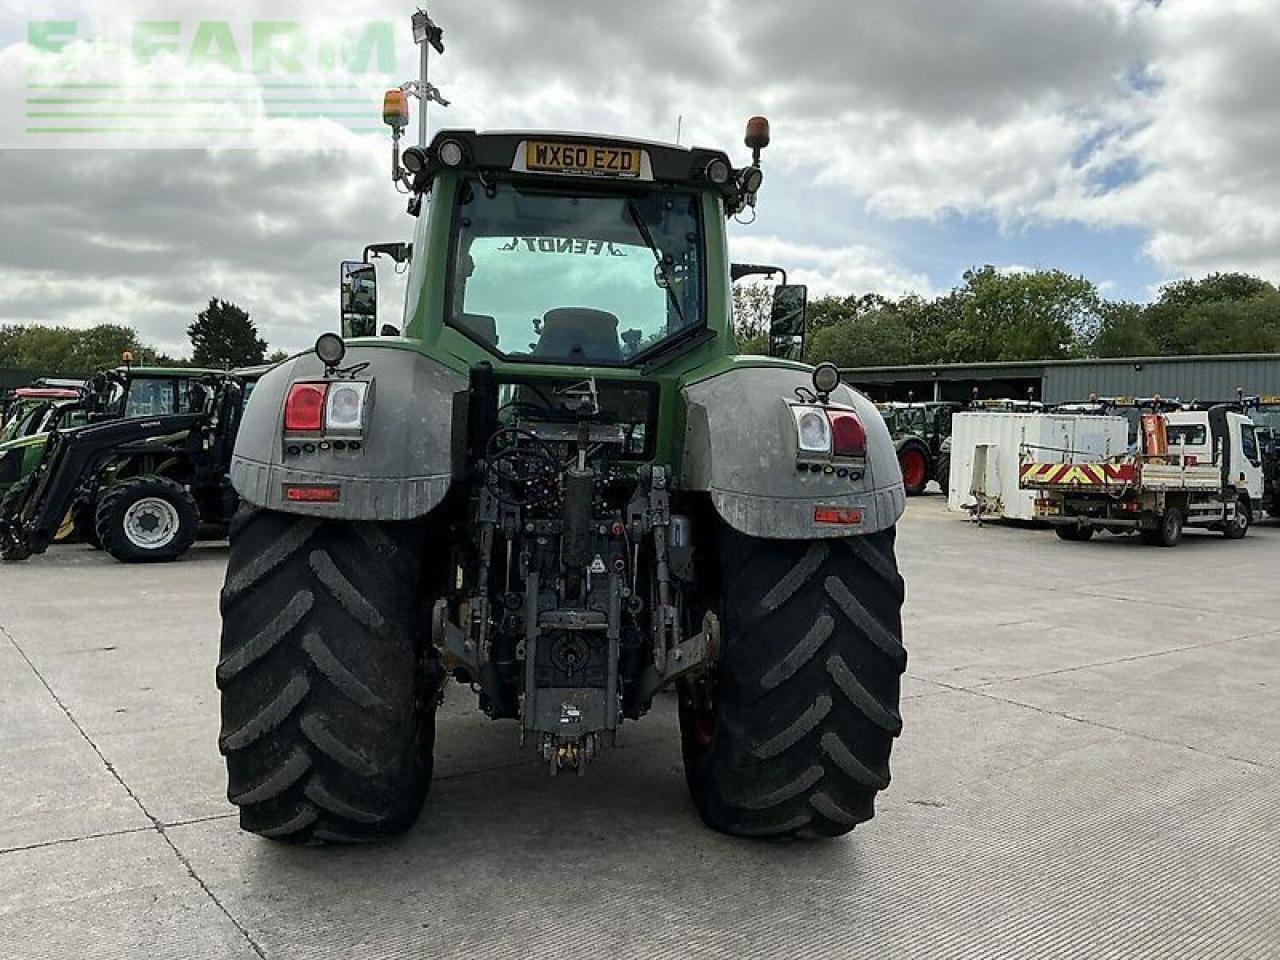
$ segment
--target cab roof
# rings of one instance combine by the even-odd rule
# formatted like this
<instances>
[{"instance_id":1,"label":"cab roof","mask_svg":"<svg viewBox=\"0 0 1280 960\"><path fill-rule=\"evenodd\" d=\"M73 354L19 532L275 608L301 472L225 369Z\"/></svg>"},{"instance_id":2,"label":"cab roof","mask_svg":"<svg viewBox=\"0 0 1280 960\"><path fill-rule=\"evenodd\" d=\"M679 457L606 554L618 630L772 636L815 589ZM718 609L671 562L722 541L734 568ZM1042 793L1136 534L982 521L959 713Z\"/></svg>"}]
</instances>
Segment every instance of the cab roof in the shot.
<instances>
[{"instance_id":1,"label":"cab roof","mask_svg":"<svg viewBox=\"0 0 1280 960\"><path fill-rule=\"evenodd\" d=\"M429 173L450 169L440 162L439 147L447 141L455 141L463 147L463 161L456 169L501 172L524 177L571 182L622 184L661 182L715 189L727 193L731 192L732 178L724 184L715 183L706 174L711 161L719 160L733 169L729 157L721 150L684 146L640 139L574 132L541 130L505 131L478 131L465 129L439 130L428 149ZM592 174L529 169L522 147L530 149L529 145L599 147L608 150L639 150L647 161L643 176L614 176L605 171Z\"/></svg>"},{"instance_id":2,"label":"cab roof","mask_svg":"<svg viewBox=\"0 0 1280 960\"><path fill-rule=\"evenodd\" d=\"M156 377L195 378L211 375L223 375L229 371L214 368L194 367L172 367L132 365L128 366L121 365L115 368L117 372L133 377L141 376Z\"/></svg>"},{"instance_id":3,"label":"cab roof","mask_svg":"<svg viewBox=\"0 0 1280 960\"><path fill-rule=\"evenodd\" d=\"M243 380L250 380L255 381L279 364L271 363L264 363L248 366L235 368L230 371L231 374Z\"/></svg>"},{"instance_id":4,"label":"cab roof","mask_svg":"<svg viewBox=\"0 0 1280 960\"><path fill-rule=\"evenodd\" d=\"M18 398L31 399L52 399L73 400L80 396L79 390L57 387L19 387L14 392L14 396Z\"/></svg>"}]
</instances>

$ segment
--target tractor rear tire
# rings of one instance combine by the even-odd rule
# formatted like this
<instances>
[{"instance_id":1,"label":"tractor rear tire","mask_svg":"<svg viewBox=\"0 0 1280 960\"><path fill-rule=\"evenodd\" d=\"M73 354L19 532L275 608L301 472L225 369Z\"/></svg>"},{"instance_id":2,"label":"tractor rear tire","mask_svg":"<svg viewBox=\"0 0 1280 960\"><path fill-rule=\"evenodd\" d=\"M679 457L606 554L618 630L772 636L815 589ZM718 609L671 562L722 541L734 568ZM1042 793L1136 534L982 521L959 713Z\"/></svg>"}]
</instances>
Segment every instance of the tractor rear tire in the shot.
<instances>
[{"instance_id":1,"label":"tractor rear tire","mask_svg":"<svg viewBox=\"0 0 1280 960\"><path fill-rule=\"evenodd\" d=\"M864 536L810 541L763 540L744 536L720 526L722 640L715 678L684 685L681 698L681 731L686 778L697 810L708 827L730 835L785 839L839 836L873 816L875 794L889 785L889 758L893 740L900 734L899 688L907 657L902 641L901 612L905 589L894 556L894 529Z\"/></svg>"},{"instance_id":2,"label":"tractor rear tire","mask_svg":"<svg viewBox=\"0 0 1280 960\"><path fill-rule=\"evenodd\" d=\"M908 496L917 496L923 494L930 479L930 455L927 447L919 440L909 440L898 449L898 458L903 478L905 491Z\"/></svg>"},{"instance_id":3,"label":"tractor rear tire","mask_svg":"<svg viewBox=\"0 0 1280 960\"><path fill-rule=\"evenodd\" d=\"M199 526L198 506L189 491L175 480L153 475L144 475L124 480L107 488L99 497L95 513L95 531L102 548L118 561L129 563L171 561L185 553L196 540Z\"/></svg>"},{"instance_id":4,"label":"tractor rear tire","mask_svg":"<svg viewBox=\"0 0 1280 960\"><path fill-rule=\"evenodd\" d=\"M430 785L437 699L443 676L424 631L422 526L416 524L327 521L242 506L231 524L228 575L220 598L223 622L217 684L221 692L221 750L227 761L229 800L240 808L240 826L247 831L284 842L354 842L375 840L403 832L415 822Z\"/></svg>"}]
</instances>

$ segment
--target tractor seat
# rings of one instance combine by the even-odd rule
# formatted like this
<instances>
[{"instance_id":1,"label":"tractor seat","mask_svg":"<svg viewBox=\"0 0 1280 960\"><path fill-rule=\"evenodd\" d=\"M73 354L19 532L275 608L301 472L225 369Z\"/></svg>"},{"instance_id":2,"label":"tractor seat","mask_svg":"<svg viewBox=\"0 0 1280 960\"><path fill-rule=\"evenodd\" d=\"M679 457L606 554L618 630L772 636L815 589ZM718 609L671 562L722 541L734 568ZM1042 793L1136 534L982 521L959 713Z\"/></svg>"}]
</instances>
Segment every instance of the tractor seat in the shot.
<instances>
[{"instance_id":1,"label":"tractor seat","mask_svg":"<svg viewBox=\"0 0 1280 960\"><path fill-rule=\"evenodd\" d=\"M621 363L623 359L618 337L619 319L609 312L585 308L555 308L544 315L541 334L532 355L576 362L581 361L611 363Z\"/></svg>"}]
</instances>

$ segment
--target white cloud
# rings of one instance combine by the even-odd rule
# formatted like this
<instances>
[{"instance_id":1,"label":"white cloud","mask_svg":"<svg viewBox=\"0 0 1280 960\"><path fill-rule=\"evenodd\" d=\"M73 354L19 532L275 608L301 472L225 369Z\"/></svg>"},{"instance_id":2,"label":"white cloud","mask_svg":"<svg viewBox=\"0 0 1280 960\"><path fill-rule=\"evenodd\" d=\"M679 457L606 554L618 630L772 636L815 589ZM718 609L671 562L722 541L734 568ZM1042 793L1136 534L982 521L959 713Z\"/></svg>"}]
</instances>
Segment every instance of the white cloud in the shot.
<instances>
[{"instance_id":1,"label":"white cloud","mask_svg":"<svg viewBox=\"0 0 1280 960\"><path fill-rule=\"evenodd\" d=\"M787 270L789 282L808 284L811 296L859 294L873 292L894 296L911 292L932 293L928 276L903 270L877 250L863 246L829 247L797 243L770 236L743 234L731 240L731 253L735 261L778 265Z\"/></svg>"},{"instance_id":2,"label":"white cloud","mask_svg":"<svg viewBox=\"0 0 1280 960\"><path fill-rule=\"evenodd\" d=\"M1071 0L972 0L964 4L919 0L819 0L799 6L714 0L696 7L674 0L646 4L437 0L431 13L446 29L447 55L434 61L432 77L455 105L433 109L433 123L459 126L591 129L668 140L682 115L686 141L726 145L739 157L742 119L767 111L774 127L760 226L733 232L734 259L778 261L816 292L929 292L930 279L885 224L962 216L992 218L1013 237L1027 225L1071 223L1144 230L1148 255L1165 275L1241 268L1280 278L1280 19L1271 0ZM6 203L0 207L0 321L130 322L165 348L182 348L187 323L210 296L228 296L251 310L271 343L300 348L334 323L337 263L371 241L406 239L412 224L388 181L386 139L355 136L333 121L268 119L252 73L242 73L258 138L254 150L0 152ZM72 0L49 15L76 20L83 36L107 32L126 45L133 22L175 15L154 2ZM242 38L250 20L322 19L314 33L336 30L350 5L281 0L237 5L232 26ZM199 21L230 18L226 4L200 0L181 9L181 54L157 67L172 81L225 75L185 63ZM20 127L26 74L20 44L0 49L0 136ZM413 73L404 3L374 0L358 16L395 22L401 73ZM827 192L877 224L838 222L812 199ZM31 15L27 4L0 0L0 16L19 27ZM929 270L943 281L965 265L933 259ZM223 107L182 102L194 119ZM116 72L131 79L155 77L121 62ZM368 89L370 121L376 125L378 89Z\"/></svg>"},{"instance_id":3,"label":"white cloud","mask_svg":"<svg viewBox=\"0 0 1280 960\"><path fill-rule=\"evenodd\" d=\"M1150 232L1146 252L1172 272L1183 273L1244 269L1280 279L1280 98L1280 14L1272 0L1186 0L1165 4L1152 20L1152 56L1147 70L1155 90L1141 97L1140 123L1110 146L1107 159L1132 165L1134 179L1113 190L1065 204L1059 213L1101 223L1138 226Z\"/></svg>"}]
</instances>

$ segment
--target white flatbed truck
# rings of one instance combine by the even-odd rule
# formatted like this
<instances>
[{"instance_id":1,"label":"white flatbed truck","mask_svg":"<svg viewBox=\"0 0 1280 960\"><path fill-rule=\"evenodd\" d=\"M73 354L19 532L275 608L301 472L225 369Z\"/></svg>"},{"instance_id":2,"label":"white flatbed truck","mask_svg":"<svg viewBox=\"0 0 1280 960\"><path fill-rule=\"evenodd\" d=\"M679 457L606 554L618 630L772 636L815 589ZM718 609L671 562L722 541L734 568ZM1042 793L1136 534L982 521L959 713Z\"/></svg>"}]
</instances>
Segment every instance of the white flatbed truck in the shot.
<instances>
[{"instance_id":1,"label":"white flatbed truck","mask_svg":"<svg viewBox=\"0 0 1280 960\"><path fill-rule=\"evenodd\" d=\"M1145 543L1170 547L1180 542L1184 528L1201 528L1221 531L1229 540L1245 537L1263 498L1263 470L1257 435L1250 418L1223 406L1208 410L1148 414L1143 417L1142 452L1106 459L1072 455L1072 451L1053 451L1051 457L1032 447L1024 445L1019 472L1020 488L1035 492L1035 517L1053 524L1060 539L1076 541L1088 540L1099 529L1118 534L1137 533Z\"/></svg>"}]
</instances>

